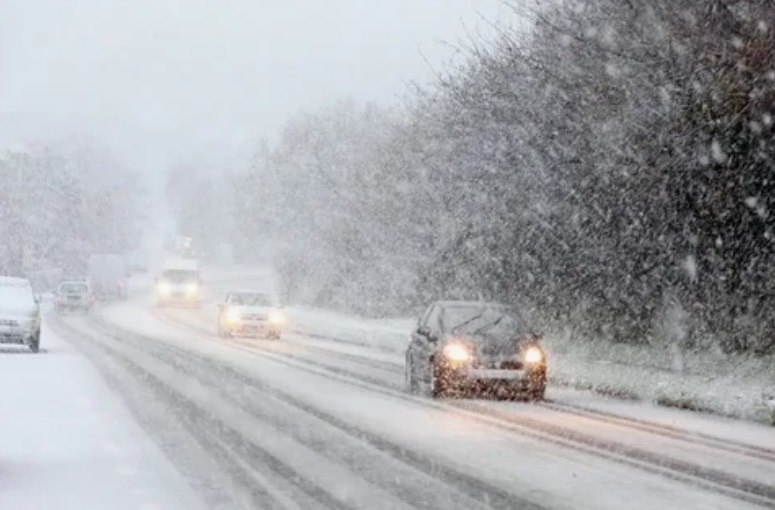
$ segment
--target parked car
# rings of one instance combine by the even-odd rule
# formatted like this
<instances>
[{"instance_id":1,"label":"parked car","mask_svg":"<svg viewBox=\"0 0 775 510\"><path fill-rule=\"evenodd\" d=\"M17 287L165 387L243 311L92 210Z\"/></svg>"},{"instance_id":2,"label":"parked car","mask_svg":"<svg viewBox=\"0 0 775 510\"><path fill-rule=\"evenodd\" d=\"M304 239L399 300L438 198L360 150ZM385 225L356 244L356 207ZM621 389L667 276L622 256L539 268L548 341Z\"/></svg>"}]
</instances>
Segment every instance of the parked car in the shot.
<instances>
[{"instance_id":1,"label":"parked car","mask_svg":"<svg viewBox=\"0 0 775 510\"><path fill-rule=\"evenodd\" d=\"M198 306L202 299L202 280L199 268L198 261L191 259L169 259L165 263L160 274L156 280L156 298L157 306L175 305L180 306Z\"/></svg>"},{"instance_id":2,"label":"parked car","mask_svg":"<svg viewBox=\"0 0 775 510\"><path fill-rule=\"evenodd\" d=\"M286 323L286 316L274 297L267 293L252 291L237 291L228 293L223 302L219 304L218 323L218 332L221 337L240 336L262 336L280 340Z\"/></svg>"},{"instance_id":3,"label":"parked car","mask_svg":"<svg viewBox=\"0 0 775 510\"><path fill-rule=\"evenodd\" d=\"M425 386L433 397L471 393L514 398L543 399L546 385L547 363L546 355L539 342L539 336L534 334L515 308L503 304L459 301L440 301L430 305L419 320L406 352L405 377L408 389L416 394Z\"/></svg>"},{"instance_id":4,"label":"parked car","mask_svg":"<svg viewBox=\"0 0 775 510\"><path fill-rule=\"evenodd\" d=\"M33 293L30 282L22 278L0 276L0 343L11 344L27 345L32 352L39 352L41 332L41 318L38 300Z\"/></svg>"},{"instance_id":5,"label":"parked car","mask_svg":"<svg viewBox=\"0 0 775 510\"><path fill-rule=\"evenodd\" d=\"M56 312L61 313L68 311L80 311L85 313L89 311L94 303L94 297L87 281L83 280L68 280L60 283L57 289L55 300L55 308Z\"/></svg>"}]
</instances>

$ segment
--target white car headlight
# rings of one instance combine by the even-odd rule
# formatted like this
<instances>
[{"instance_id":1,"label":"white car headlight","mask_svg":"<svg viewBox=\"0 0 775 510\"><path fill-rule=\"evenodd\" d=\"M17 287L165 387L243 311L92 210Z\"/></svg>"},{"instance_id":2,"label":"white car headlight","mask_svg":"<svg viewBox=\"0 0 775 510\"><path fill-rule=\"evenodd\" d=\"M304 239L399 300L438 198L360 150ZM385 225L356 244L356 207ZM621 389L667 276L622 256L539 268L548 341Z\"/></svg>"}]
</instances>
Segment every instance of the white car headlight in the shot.
<instances>
[{"instance_id":1,"label":"white car headlight","mask_svg":"<svg viewBox=\"0 0 775 510\"><path fill-rule=\"evenodd\" d=\"M186 285L186 293L189 295L193 295L197 294L199 290L199 285L195 282L191 282Z\"/></svg>"},{"instance_id":2,"label":"white car headlight","mask_svg":"<svg viewBox=\"0 0 775 510\"><path fill-rule=\"evenodd\" d=\"M167 282L162 281L164 282L160 282L157 286L157 290L160 295L165 296L169 295L170 294L172 289L170 284Z\"/></svg>"},{"instance_id":3,"label":"white car headlight","mask_svg":"<svg viewBox=\"0 0 775 510\"><path fill-rule=\"evenodd\" d=\"M537 347L531 346L525 351L524 356L524 361L529 364L533 364L540 363L544 358L543 352Z\"/></svg>"},{"instance_id":4,"label":"white car headlight","mask_svg":"<svg viewBox=\"0 0 775 510\"><path fill-rule=\"evenodd\" d=\"M464 345L457 343L450 343L443 348L443 353L445 357L449 360L458 362L462 362L470 360L471 355L468 349Z\"/></svg>"},{"instance_id":5,"label":"white car headlight","mask_svg":"<svg viewBox=\"0 0 775 510\"><path fill-rule=\"evenodd\" d=\"M239 310L234 308L229 308L226 313L226 320L230 323L239 323L241 320L241 314Z\"/></svg>"},{"instance_id":6,"label":"white car headlight","mask_svg":"<svg viewBox=\"0 0 775 510\"><path fill-rule=\"evenodd\" d=\"M268 315L268 320L271 325L279 326L285 323L285 316L283 312L279 310L271 310Z\"/></svg>"}]
</instances>

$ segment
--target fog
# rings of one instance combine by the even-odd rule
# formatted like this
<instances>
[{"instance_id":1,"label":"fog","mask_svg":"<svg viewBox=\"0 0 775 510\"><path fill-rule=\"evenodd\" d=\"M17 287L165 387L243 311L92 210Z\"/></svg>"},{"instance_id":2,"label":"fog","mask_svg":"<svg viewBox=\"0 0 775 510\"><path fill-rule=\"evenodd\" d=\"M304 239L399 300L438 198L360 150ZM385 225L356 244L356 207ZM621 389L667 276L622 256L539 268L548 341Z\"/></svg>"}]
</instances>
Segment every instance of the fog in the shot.
<instances>
[{"instance_id":1,"label":"fog","mask_svg":"<svg viewBox=\"0 0 775 510\"><path fill-rule=\"evenodd\" d=\"M316 0L274 1L236 0L228 2L183 0L83 1L10 0L0 3L0 148L18 147L31 140L56 138L78 132L99 137L124 163L149 175L160 175L169 166L194 157L225 166L249 152L258 138L276 136L281 125L291 114L350 97L360 102L391 103L404 93L409 83L427 83L438 69L455 58L459 42L488 36L492 22L511 12L498 0L401 0L379 1L339 0L322 3Z\"/></svg>"}]
</instances>

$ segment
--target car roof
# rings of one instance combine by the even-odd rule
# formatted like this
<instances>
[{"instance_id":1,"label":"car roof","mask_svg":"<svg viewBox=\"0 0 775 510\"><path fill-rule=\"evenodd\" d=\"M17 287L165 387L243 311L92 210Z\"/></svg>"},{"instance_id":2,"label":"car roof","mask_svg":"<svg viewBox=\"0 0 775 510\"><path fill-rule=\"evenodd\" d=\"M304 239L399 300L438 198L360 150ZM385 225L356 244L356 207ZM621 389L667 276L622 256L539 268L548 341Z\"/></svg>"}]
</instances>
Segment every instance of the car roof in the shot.
<instances>
[{"instance_id":1,"label":"car roof","mask_svg":"<svg viewBox=\"0 0 775 510\"><path fill-rule=\"evenodd\" d=\"M27 287L31 286L30 281L24 278L7 276L0 276L0 285L5 286L16 286L23 287L21 286Z\"/></svg>"},{"instance_id":2,"label":"car roof","mask_svg":"<svg viewBox=\"0 0 775 510\"><path fill-rule=\"evenodd\" d=\"M198 262L196 259L174 258L165 261L162 267L163 271L171 270L192 271L199 271Z\"/></svg>"}]
</instances>

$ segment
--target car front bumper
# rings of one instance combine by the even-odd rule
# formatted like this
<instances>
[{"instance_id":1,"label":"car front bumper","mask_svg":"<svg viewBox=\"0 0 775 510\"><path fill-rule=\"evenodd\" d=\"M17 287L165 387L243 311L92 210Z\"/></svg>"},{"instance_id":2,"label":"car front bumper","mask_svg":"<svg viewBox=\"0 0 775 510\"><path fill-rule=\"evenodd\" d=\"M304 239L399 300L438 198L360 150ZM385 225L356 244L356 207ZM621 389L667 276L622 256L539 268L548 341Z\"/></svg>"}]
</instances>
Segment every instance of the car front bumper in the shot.
<instances>
[{"instance_id":1,"label":"car front bumper","mask_svg":"<svg viewBox=\"0 0 775 510\"><path fill-rule=\"evenodd\" d=\"M228 326L227 329L231 334L241 336L258 336L277 335L281 334L283 329L282 326L274 325L266 321L256 321L254 322L244 322Z\"/></svg>"},{"instance_id":2,"label":"car front bumper","mask_svg":"<svg viewBox=\"0 0 775 510\"><path fill-rule=\"evenodd\" d=\"M460 367L446 367L442 371L441 375L447 387L454 390L467 391L486 394L491 393L497 394L518 392L527 393L542 391L546 384L546 366L541 365L532 367L519 369L503 369Z\"/></svg>"}]
</instances>

